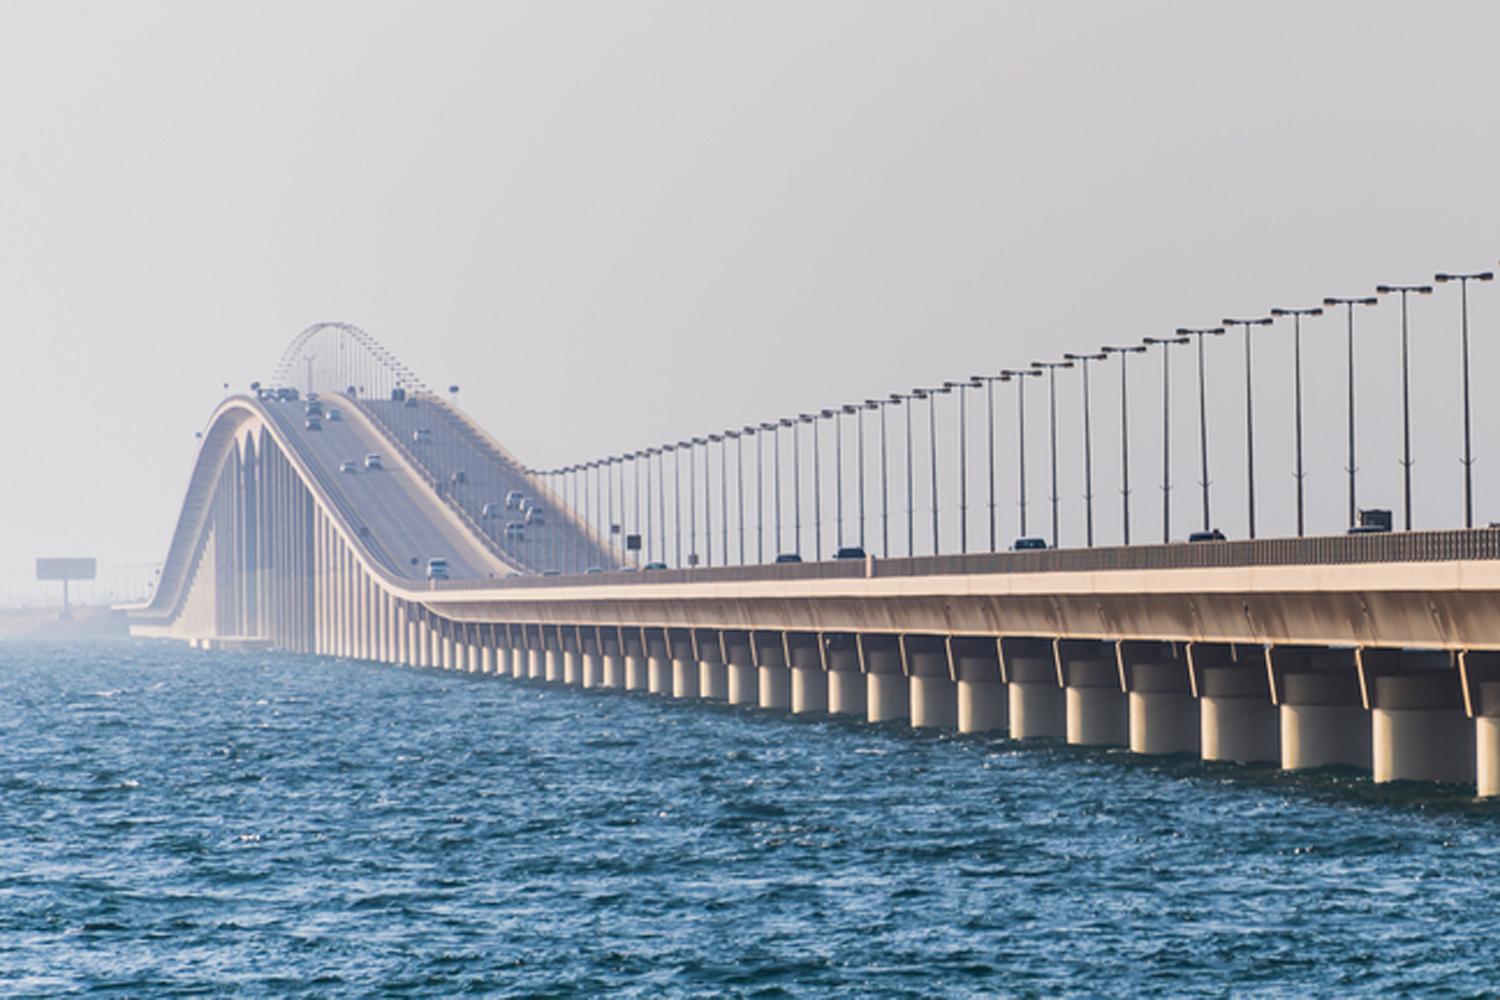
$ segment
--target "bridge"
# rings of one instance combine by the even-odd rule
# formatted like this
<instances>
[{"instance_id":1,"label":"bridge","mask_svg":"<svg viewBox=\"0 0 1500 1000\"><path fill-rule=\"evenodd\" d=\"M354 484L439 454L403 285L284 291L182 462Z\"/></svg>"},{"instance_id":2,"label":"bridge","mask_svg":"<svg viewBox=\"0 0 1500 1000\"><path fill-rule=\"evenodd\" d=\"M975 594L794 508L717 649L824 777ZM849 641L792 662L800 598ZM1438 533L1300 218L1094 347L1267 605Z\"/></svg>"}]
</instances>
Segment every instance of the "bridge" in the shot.
<instances>
[{"instance_id":1,"label":"bridge","mask_svg":"<svg viewBox=\"0 0 1500 1000\"><path fill-rule=\"evenodd\" d=\"M358 327L319 323L293 340L270 382L224 400L208 421L154 595L128 610L133 634L180 639L205 648L266 648L814 713L1092 745L1298 769L1336 765L1367 769L1376 781L1464 782L1486 797L1500 793L1500 530L1467 528L1217 541L998 551L992 518L988 551L940 552L934 417L932 554L890 556L888 503L881 503L882 557L845 542L844 416L858 418L858 535L866 535L865 423L862 410L811 413L812 476L801 454L784 476L782 434L801 452L800 418L758 424L555 470L525 466L457 407L456 391L433 390ZM781 545L811 529L821 556L826 504L817 421L834 424L837 559L789 560ZM880 493L888 491L884 400L869 401L880 421ZM768 505L763 439L774 454Z\"/></svg>"}]
</instances>

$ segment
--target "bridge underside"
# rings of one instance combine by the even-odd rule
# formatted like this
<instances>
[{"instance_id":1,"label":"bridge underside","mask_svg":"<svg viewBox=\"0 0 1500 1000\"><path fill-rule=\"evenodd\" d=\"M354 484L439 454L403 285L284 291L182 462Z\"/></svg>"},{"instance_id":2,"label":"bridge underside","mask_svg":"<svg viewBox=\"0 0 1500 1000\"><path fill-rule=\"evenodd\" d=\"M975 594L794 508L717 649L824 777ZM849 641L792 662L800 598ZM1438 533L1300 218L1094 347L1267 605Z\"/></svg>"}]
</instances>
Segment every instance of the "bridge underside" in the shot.
<instances>
[{"instance_id":1,"label":"bridge underside","mask_svg":"<svg viewBox=\"0 0 1500 1000\"><path fill-rule=\"evenodd\" d=\"M387 480L330 469L341 437L300 434L300 412L238 398L221 406L205 438L156 594L148 605L130 609L134 634L176 638L204 646L259 647L778 708L1036 738L1291 767L1345 766L1368 769L1377 781L1432 780L1473 784L1485 796L1500 792L1500 559L1460 557L1407 561L1105 569L1034 562L883 563L506 580L525 555L490 538L408 449L350 399L348 445L388 454ZM464 579L427 581L417 551L449 557ZM1494 537L1470 532L1472 545L1494 547ZM557 504L562 531L574 524Z\"/></svg>"}]
</instances>

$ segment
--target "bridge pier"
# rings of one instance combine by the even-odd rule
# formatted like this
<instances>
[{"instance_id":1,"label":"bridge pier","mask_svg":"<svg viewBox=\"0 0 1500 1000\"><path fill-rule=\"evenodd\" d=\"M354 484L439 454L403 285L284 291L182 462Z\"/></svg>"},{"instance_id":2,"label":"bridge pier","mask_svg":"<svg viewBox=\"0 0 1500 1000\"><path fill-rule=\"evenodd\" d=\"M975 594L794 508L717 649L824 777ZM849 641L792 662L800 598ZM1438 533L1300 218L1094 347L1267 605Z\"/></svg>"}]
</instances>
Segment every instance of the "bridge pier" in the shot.
<instances>
[{"instance_id":1,"label":"bridge pier","mask_svg":"<svg viewBox=\"0 0 1500 1000\"><path fill-rule=\"evenodd\" d=\"M1268 649L1271 675L1279 708L1282 768L1288 770L1334 766L1346 766L1369 770L1372 765L1372 734L1370 714L1363 706L1352 650L1281 646Z\"/></svg>"},{"instance_id":2,"label":"bridge pier","mask_svg":"<svg viewBox=\"0 0 1500 1000\"><path fill-rule=\"evenodd\" d=\"M670 696L673 691L672 665L665 631L654 630L648 639L647 676L647 691L652 694Z\"/></svg>"},{"instance_id":3,"label":"bridge pier","mask_svg":"<svg viewBox=\"0 0 1500 1000\"><path fill-rule=\"evenodd\" d=\"M1066 735L1065 695L1058 679L1058 669L1051 641L1029 638L1002 639L1001 647L1008 692L1009 735L1014 739L1061 738Z\"/></svg>"},{"instance_id":4,"label":"bridge pier","mask_svg":"<svg viewBox=\"0 0 1500 1000\"><path fill-rule=\"evenodd\" d=\"M827 668L828 698L827 709L830 714L855 716L864 719L867 715L867 680L860 667L859 656L853 635L835 634L824 637Z\"/></svg>"},{"instance_id":5,"label":"bridge pier","mask_svg":"<svg viewBox=\"0 0 1500 1000\"><path fill-rule=\"evenodd\" d=\"M1121 642L1118 646L1117 655L1128 702L1129 747L1132 752L1145 755L1200 754L1200 708L1192 695L1187 658L1170 644Z\"/></svg>"},{"instance_id":6,"label":"bridge pier","mask_svg":"<svg viewBox=\"0 0 1500 1000\"><path fill-rule=\"evenodd\" d=\"M692 700L699 698L699 669L691 633L686 631L672 630L667 633L671 659L671 694L675 699Z\"/></svg>"},{"instance_id":7,"label":"bridge pier","mask_svg":"<svg viewBox=\"0 0 1500 1000\"><path fill-rule=\"evenodd\" d=\"M1193 643L1188 648L1190 667L1199 703L1202 760L1242 763L1279 763L1281 759L1280 712L1271 701L1266 650L1254 656L1243 655L1241 649Z\"/></svg>"},{"instance_id":8,"label":"bridge pier","mask_svg":"<svg viewBox=\"0 0 1500 1000\"><path fill-rule=\"evenodd\" d=\"M957 694L946 643L943 639L932 636L905 635L901 637L909 685L910 722L913 728L955 728L957 723Z\"/></svg>"},{"instance_id":9,"label":"bridge pier","mask_svg":"<svg viewBox=\"0 0 1500 1000\"><path fill-rule=\"evenodd\" d=\"M710 630L700 630L696 636L696 642L698 661L698 693L704 700L725 701L728 695L728 673L722 657L718 634Z\"/></svg>"},{"instance_id":10,"label":"bridge pier","mask_svg":"<svg viewBox=\"0 0 1500 1000\"><path fill-rule=\"evenodd\" d=\"M973 734L1009 730L1009 695L1001 673L998 642L993 639L956 638L950 639L950 651L956 683L956 724L959 732Z\"/></svg>"},{"instance_id":11,"label":"bridge pier","mask_svg":"<svg viewBox=\"0 0 1500 1000\"><path fill-rule=\"evenodd\" d=\"M1364 648L1356 651L1361 680L1371 714L1372 772L1374 782L1419 781L1472 784L1476 777L1476 731L1465 712L1459 673L1449 654Z\"/></svg>"},{"instance_id":12,"label":"bridge pier","mask_svg":"<svg viewBox=\"0 0 1500 1000\"><path fill-rule=\"evenodd\" d=\"M546 676L544 640L539 629L531 635L531 639L526 651L526 678L533 680L544 680Z\"/></svg>"},{"instance_id":13,"label":"bridge pier","mask_svg":"<svg viewBox=\"0 0 1500 1000\"><path fill-rule=\"evenodd\" d=\"M826 713L828 706L828 679L824 668L820 637L814 633L793 632L786 635L786 643L790 659L791 685L791 710L793 714Z\"/></svg>"},{"instance_id":14,"label":"bridge pier","mask_svg":"<svg viewBox=\"0 0 1500 1000\"><path fill-rule=\"evenodd\" d=\"M759 705L759 671L755 665L748 632L726 632L723 637L724 647L727 657L727 700L732 705Z\"/></svg>"},{"instance_id":15,"label":"bridge pier","mask_svg":"<svg viewBox=\"0 0 1500 1000\"><path fill-rule=\"evenodd\" d=\"M604 659L600 649L600 642L597 629L583 626L580 630L581 659L581 686L585 689L595 689L603 686L604 678Z\"/></svg>"},{"instance_id":16,"label":"bridge pier","mask_svg":"<svg viewBox=\"0 0 1500 1000\"><path fill-rule=\"evenodd\" d=\"M556 684L564 683L565 673L563 651L560 647L560 642L553 637L547 637L552 640L544 649L545 680L549 683Z\"/></svg>"},{"instance_id":17,"label":"bridge pier","mask_svg":"<svg viewBox=\"0 0 1500 1000\"><path fill-rule=\"evenodd\" d=\"M599 632L602 652L602 674L600 682L601 687L615 690L624 689L626 685L625 670L625 659L619 630L612 628L601 628Z\"/></svg>"},{"instance_id":18,"label":"bridge pier","mask_svg":"<svg viewBox=\"0 0 1500 1000\"><path fill-rule=\"evenodd\" d=\"M1127 700L1120 681L1119 665L1109 644L1090 640L1064 640L1057 643L1059 673L1064 683L1067 742L1072 745L1091 746L1127 746L1129 742L1129 716Z\"/></svg>"},{"instance_id":19,"label":"bridge pier","mask_svg":"<svg viewBox=\"0 0 1500 1000\"><path fill-rule=\"evenodd\" d=\"M861 634L856 637L866 678L867 721L874 723L909 719L909 684L904 672L899 639L895 636L876 634Z\"/></svg>"},{"instance_id":20,"label":"bridge pier","mask_svg":"<svg viewBox=\"0 0 1500 1000\"><path fill-rule=\"evenodd\" d=\"M1458 660L1463 700L1467 714L1472 717L1475 734L1476 758L1476 794L1481 797L1500 796L1500 652L1462 651Z\"/></svg>"},{"instance_id":21,"label":"bridge pier","mask_svg":"<svg viewBox=\"0 0 1500 1000\"><path fill-rule=\"evenodd\" d=\"M558 627L563 656L562 677L563 683L568 686L580 686L582 682L582 662L579 631L577 627Z\"/></svg>"},{"instance_id":22,"label":"bridge pier","mask_svg":"<svg viewBox=\"0 0 1500 1000\"><path fill-rule=\"evenodd\" d=\"M754 632L751 637L755 645L758 668L758 685L759 704L761 708L786 711L792 709L791 672L787 665L783 637L780 633L768 632Z\"/></svg>"}]
</instances>

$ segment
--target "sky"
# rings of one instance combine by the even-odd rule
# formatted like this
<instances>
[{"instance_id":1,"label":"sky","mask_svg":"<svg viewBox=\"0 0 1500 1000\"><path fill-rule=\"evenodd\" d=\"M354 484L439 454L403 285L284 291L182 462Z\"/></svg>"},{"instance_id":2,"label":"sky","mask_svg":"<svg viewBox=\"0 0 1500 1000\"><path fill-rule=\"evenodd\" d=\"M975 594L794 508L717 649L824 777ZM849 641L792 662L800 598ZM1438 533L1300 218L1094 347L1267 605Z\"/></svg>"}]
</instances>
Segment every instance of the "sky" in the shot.
<instances>
[{"instance_id":1,"label":"sky","mask_svg":"<svg viewBox=\"0 0 1500 1000\"><path fill-rule=\"evenodd\" d=\"M434 385L461 384L462 405L526 463L563 464L1220 321L1497 264L1500 7L1490 3L874 2L93 2L0 0L0 342L4 349L5 488L0 493L0 599L24 599L35 556L90 555L115 568L163 558L204 422L226 391L269 376L284 345L311 322L356 322ZM1451 285L1411 304L1415 525L1449 527L1462 521L1459 298ZM1359 503L1401 511L1400 310L1388 300L1356 317ZM1338 532L1345 526L1346 366L1343 320L1326 317L1303 326L1308 530ZM1254 334L1255 426L1260 534L1293 531L1291 331L1281 324ZM1235 537L1246 533L1244 358L1236 333L1206 349L1213 523ZM1500 520L1499 284L1471 293L1476 521ZM1161 533L1161 367L1155 353L1129 371L1135 535ZM1172 367L1173 536L1198 527L1195 359L1177 348ZM1118 361L1093 377L1095 519L1101 543L1120 538ZM1083 541L1081 408L1078 372L1058 372L1059 504L1064 545ZM1027 394L1031 533L1049 534L1046 384L1032 379ZM999 536L1016 535L1013 390L998 387ZM986 537L982 395L970 392L970 537ZM939 401L945 531L955 531L952 397Z\"/></svg>"}]
</instances>

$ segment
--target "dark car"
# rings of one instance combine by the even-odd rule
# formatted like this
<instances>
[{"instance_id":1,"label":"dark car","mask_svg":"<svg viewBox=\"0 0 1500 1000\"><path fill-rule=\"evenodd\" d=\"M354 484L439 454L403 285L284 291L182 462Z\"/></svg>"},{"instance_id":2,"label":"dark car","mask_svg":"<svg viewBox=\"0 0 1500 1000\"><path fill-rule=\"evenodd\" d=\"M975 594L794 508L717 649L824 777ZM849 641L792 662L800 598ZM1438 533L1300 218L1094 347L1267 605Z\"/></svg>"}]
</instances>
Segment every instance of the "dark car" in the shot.
<instances>
[{"instance_id":1,"label":"dark car","mask_svg":"<svg viewBox=\"0 0 1500 1000\"><path fill-rule=\"evenodd\" d=\"M1392 515L1390 509L1359 509L1357 516L1357 523L1348 529L1349 534L1387 533L1392 531Z\"/></svg>"},{"instance_id":2,"label":"dark car","mask_svg":"<svg viewBox=\"0 0 1500 1000\"><path fill-rule=\"evenodd\" d=\"M1046 541L1038 537L1031 536L1018 538L1013 542L1012 549L1016 551L1041 550L1048 548Z\"/></svg>"},{"instance_id":3,"label":"dark car","mask_svg":"<svg viewBox=\"0 0 1500 1000\"><path fill-rule=\"evenodd\" d=\"M838 548L834 556L834 560L862 560L866 558L866 553L864 549L858 546L846 546Z\"/></svg>"},{"instance_id":4,"label":"dark car","mask_svg":"<svg viewBox=\"0 0 1500 1000\"><path fill-rule=\"evenodd\" d=\"M1192 532L1188 537L1189 543L1223 541L1227 540L1225 534L1219 529L1215 528L1210 530Z\"/></svg>"},{"instance_id":5,"label":"dark car","mask_svg":"<svg viewBox=\"0 0 1500 1000\"><path fill-rule=\"evenodd\" d=\"M775 559L775 563L780 564L785 564L800 563L803 561L799 553L779 553Z\"/></svg>"},{"instance_id":6,"label":"dark car","mask_svg":"<svg viewBox=\"0 0 1500 1000\"><path fill-rule=\"evenodd\" d=\"M668 566L663 562L649 562L641 568L645 571L660 571L668 569Z\"/></svg>"},{"instance_id":7,"label":"dark car","mask_svg":"<svg viewBox=\"0 0 1500 1000\"><path fill-rule=\"evenodd\" d=\"M318 417L310 416L305 421L305 428L311 431L322 431L322 422Z\"/></svg>"}]
</instances>

